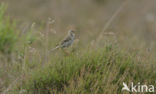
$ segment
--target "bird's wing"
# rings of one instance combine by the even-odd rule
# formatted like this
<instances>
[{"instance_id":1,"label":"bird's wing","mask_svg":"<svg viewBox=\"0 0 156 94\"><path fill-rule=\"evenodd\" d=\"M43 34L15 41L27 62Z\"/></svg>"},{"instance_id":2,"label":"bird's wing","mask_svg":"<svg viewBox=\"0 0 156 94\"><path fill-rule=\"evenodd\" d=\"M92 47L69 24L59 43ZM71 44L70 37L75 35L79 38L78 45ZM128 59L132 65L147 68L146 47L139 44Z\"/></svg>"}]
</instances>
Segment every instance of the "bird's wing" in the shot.
<instances>
[{"instance_id":1,"label":"bird's wing","mask_svg":"<svg viewBox=\"0 0 156 94\"><path fill-rule=\"evenodd\" d=\"M69 37L66 37L62 42L61 40L61 45L64 43L69 41L70 40L72 39L68 36Z\"/></svg>"}]
</instances>

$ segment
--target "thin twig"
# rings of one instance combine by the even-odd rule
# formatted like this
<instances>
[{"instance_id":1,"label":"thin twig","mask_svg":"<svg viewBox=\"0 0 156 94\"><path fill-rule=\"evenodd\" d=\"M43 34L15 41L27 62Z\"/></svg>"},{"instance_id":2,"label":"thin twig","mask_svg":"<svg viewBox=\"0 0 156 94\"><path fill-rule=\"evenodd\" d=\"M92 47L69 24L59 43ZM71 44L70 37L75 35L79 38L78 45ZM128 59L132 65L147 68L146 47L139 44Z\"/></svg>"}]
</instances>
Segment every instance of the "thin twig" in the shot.
<instances>
[{"instance_id":1,"label":"thin twig","mask_svg":"<svg viewBox=\"0 0 156 94\"><path fill-rule=\"evenodd\" d=\"M50 25L50 19L48 19L47 26L46 26L45 39L45 62L43 63L47 63L48 61L48 41L49 41L48 37Z\"/></svg>"},{"instance_id":2,"label":"thin twig","mask_svg":"<svg viewBox=\"0 0 156 94\"><path fill-rule=\"evenodd\" d=\"M113 21L118 15L122 10L123 8L124 10L124 8L128 3L129 0L125 0L115 12L108 21L105 25L102 31L101 33L100 31L99 37L97 37L96 43L100 43L98 42L102 39L103 35L102 37L103 34L109 27Z\"/></svg>"},{"instance_id":3,"label":"thin twig","mask_svg":"<svg viewBox=\"0 0 156 94\"><path fill-rule=\"evenodd\" d=\"M54 23L55 21L50 18L49 18L47 23L45 35L45 62L47 63L48 62L49 50L48 51L49 38L48 38L50 30L50 25Z\"/></svg>"}]
</instances>

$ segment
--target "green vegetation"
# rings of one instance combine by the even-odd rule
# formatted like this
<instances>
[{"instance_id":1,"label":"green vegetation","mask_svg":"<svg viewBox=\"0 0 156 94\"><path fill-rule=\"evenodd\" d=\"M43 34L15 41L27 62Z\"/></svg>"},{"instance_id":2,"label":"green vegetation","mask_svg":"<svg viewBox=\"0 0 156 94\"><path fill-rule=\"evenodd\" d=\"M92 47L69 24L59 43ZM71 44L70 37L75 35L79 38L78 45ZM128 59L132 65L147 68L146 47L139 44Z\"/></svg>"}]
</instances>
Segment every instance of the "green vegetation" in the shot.
<instances>
[{"instance_id":1,"label":"green vegetation","mask_svg":"<svg viewBox=\"0 0 156 94\"><path fill-rule=\"evenodd\" d=\"M7 17L4 16L5 10L6 8L4 4L3 3L0 7L0 51L4 53L9 53L13 50L16 40L17 36L16 32L17 33L15 30L15 23L14 22L10 22L12 21Z\"/></svg>"},{"instance_id":2,"label":"green vegetation","mask_svg":"<svg viewBox=\"0 0 156 94\"><path fill-rule=\"evenodd\" d=\"M14 90L14 94L17 94L22 91L25 92L22 94L33 94L37 93L42 94L95 94L112 94L121 93L122 82L127 82L127 83L132 81L135 83L139 82L144 83L152 84L155 82L156 74L153 73L153 69L149 70L146 68L142 68L139 63L135 61L133 57L121 52L115 51L118 49L112 48L116 50L107 49L109 48L107 47L97 51L89 51L86 53L80 56L80 54L78 55L73 54L69 56L57 57L52 58L52 60L47 64L45 66L31 72L26 73L24 77L13 90ZM10 94L12 94L12 90Z\"/></svg>"}]
</instances>

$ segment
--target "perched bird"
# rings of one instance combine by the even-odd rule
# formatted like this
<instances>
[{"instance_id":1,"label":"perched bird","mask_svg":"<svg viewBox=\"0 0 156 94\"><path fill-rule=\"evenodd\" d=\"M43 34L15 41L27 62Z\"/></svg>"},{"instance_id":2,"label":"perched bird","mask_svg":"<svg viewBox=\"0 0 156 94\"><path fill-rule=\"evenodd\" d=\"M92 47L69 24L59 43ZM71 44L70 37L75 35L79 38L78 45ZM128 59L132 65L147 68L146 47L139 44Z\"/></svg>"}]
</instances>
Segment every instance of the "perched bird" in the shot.
<instances>
[{"instance_id":1,"label":"perched bird","mask_svg":"<svg viewBox=\"0 0 156 94\"><path fill-rule=\"evenodd\" d=\"M75 37L75 34L73 30L69 30L68 33L67 37L62 41L61 41L59 45L54 48L50 50L50 52L55 50L59 48L65 48L71 46L74 41Z\"/></svg>"}]
</instances>

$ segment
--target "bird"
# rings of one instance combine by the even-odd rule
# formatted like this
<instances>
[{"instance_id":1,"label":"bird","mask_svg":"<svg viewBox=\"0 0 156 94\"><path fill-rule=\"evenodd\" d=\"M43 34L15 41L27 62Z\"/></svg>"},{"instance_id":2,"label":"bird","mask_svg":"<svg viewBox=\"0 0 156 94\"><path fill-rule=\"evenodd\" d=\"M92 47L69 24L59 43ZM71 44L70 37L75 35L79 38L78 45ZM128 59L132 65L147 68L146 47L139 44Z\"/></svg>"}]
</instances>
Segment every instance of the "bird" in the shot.
<instances>
[{"instance_id":1,"label":"bird","mask_svg":"<svg viewBox=\"0 0 156 94\"><path fill-rule=\"evenodd\" d=\"M59 48L63 48L61 49L71 46L73 44L75 37L75 33L74 32L76 31L72 30L70 30L69 29L68 34L65 38L65 39L61 41L59 45L54 48L50 50L50 52L54 51Z\"/></svg>"}]
</instances>

